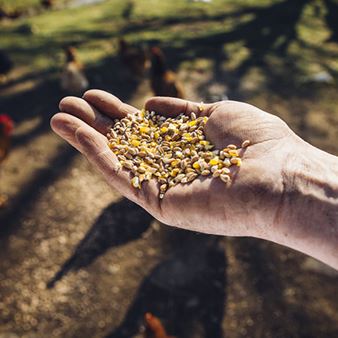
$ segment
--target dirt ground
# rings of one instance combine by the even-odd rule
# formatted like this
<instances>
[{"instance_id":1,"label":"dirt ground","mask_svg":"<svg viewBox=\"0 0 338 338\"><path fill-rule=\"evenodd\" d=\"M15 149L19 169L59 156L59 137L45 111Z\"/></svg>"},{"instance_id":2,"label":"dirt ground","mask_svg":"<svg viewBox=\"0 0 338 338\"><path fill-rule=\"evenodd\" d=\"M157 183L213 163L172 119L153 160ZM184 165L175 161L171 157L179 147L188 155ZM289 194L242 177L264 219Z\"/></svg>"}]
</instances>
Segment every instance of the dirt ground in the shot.
<instances>
[{"instance_id":1,"label":"dirt ground","mask_svg":"<svg viewBox=\"0 0 338 338\"><path fill-rule=\"evenodd\" d=\"M22 74L19 67L13 72L10 82L0 88L0 112L12 113L16 124L10 156L0 167L0 191L8 196L8 206L0 211L0 338L91 337L142 338L143 316L148 310L160 317L170 333L178 338L238 338L242 337L265 338L338 338L338 273L328 267L304 255L275 244L248 238L225 238L198 234L175 229L160 224L144 211L109 188L103 180L83 158L51 132L48 119L57 111L57 103L64 93L60 92L57 73L36 79ZM231 98L245 100L282 117L300 136L319 147L338 156L338 135L337 84L320 84L296 79L294 64L272 57L269 64L239 64L217 58L219 50L202 39L196 39L182 49L167 46L166 51L169 56L181 51L172 63L181 63L178 71L189 99L200 101L227 95ZM117 59L112 57L95 66L88 67L87 72L93 86L109 90L138 107L151 95L148 80L125 82L127 74ZM236 45L224 51L228 58L237 53ZM190 46L199 56L193 59L184 51ZM210 59L205 56L211 53L216 56L210 69ZM329 53L337 53L337 46L329 45ZM204 50L193 47L198 43Z\"/></svg>"}]
</instances>

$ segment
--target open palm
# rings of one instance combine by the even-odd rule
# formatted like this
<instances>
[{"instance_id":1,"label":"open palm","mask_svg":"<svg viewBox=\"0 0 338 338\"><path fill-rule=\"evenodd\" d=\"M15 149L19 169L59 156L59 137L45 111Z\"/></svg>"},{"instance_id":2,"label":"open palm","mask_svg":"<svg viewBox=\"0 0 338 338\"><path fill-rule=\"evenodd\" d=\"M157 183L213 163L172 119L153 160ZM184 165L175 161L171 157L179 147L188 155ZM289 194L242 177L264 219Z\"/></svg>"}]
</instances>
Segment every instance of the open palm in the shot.
<instances>
[{"instance_id":1,"label":"open palm","mask_svg":"<svg viewBox=\"0 0 338 338\"><path fill-rule=\"evenodd\" d=\"M232 169L232 182L226 185L219 178L201 177L189 184L178 185L168 190L163 200L158 199L158 185L155 179L143 183L141 190L133 188L130 183L130 173L124 169L121 169L115 156L108 146L106 134L113 123L113 119L137 112L136 108L121 102L118 98L106 92L98 90L89 90L82 99L70 96L60 102L60 112L53 117L51 123L53 130L86 156L91 163L102 173L110 185L117 189L120 193L143 207L156 218L165 223L187 229L210 233L226 235L254 235L258 237L265 237L265 233L278 221L278 216L284 184L283 179L284 166L290 154L297 143L297 137L282 120L257 108L247 104L231 101L225 101L204 105L204 110L200 113L199 104L179 99L164 97L155 97L147 101L146 109L155 111L166 116L174 116L182 113L193 113L210 116L205 128L207 138L218 148L223 148L232 143L239 146L246 139L251 140L251 146L242 151L243 165L238 169Z\"/></svg>"}]
</instances>

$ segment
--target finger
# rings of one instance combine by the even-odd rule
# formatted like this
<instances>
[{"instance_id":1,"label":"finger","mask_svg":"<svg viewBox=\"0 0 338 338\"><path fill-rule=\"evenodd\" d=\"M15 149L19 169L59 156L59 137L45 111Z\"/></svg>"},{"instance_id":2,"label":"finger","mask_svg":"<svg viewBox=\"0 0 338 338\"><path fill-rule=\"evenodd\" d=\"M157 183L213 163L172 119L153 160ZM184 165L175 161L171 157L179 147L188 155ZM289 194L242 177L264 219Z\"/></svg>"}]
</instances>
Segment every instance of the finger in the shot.
<instances>
[{"instance_id":1,"label":"finger","mask_svg":"<svg viewBox=\"0 0 338 338\"><path fill-rule=\"evenodd\" d=\"M110 128L113 123L112 119L96 110L96 109L83 99L76 97L65 97L60 101L59 106L60 110L75 116L82 120L101 133L106 135Z\"/></svg>"},{"instance_id":2,"label":"finger","mask_svg":"<svg viewBox=\"0 0 338 338\"><path fill-rule=\"evenodd\" d=\"M52 118L50 122L51 127L53 131L64 139L79 151L81 151L80 146L77 141L75 137L75 133L80 124L80 120L68 114L60 112L60 113L55 114Z\"/></svg>"},{"instance_id":3,"label":"finger","mask_svg":"<svg viewBox=\"0 0 338 338\"><path fill-rule=\"evenodd\" d=\"M182 113L189 115L192 111L198 116L202 116L209 115L209 109L211 105L210 104L198 103L181 99L170 97L154 97L147 100L145 104L145 109L150 111L154 111L161 114L172 117L176 116Z\"/></svg>"},{"instance_id":4,"label":"finger","mask_svg":"<svg viewBox=\"0 0 338 338\"><path fill-rule=\"evenodd\" d=\"M139 111L134 107L122 102L122 101L115 96L107 92L100 90L93 89L88 91L84 93L83 98L86 101L96 108L98 110L113 119L116 118L122 118L129 114L134 114Z\"/></svg>"}]
</instances>

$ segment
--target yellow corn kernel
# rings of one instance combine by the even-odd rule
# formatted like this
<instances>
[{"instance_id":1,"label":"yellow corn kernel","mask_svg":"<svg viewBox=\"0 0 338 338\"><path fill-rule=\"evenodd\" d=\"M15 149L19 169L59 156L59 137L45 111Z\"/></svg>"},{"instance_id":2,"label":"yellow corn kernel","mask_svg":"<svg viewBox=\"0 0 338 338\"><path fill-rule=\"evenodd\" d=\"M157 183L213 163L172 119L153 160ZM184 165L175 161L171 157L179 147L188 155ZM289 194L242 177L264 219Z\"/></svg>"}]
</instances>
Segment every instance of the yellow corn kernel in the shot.
<instances>
[{"instance_id":1,"label":"yellow corn kernel","mask_svg":"<svg viewBox=\"0 0 338 338\"><path fill-rule=\"evenodd\" d=\"M233 157L237 157L238 155L238 151L236 150L231 149L227 152Z\"/></svg>"},{"instance_id":2,"label":"yellow corn kernel","mask_svg":"<svg viewBox=\"0 0 338 338\"><path fill-rule=\"evenodd\" d=\"M217 165L219 162L219 158L217 157L215 157L209 161L209 164L212 166Z\"/></svg>"},{"instance_id":3,"label":"yellow corn kernel","mask_svg":"<svg viewBox=\"0 0 338 338\"><path fill-rule=\"evenodd\" d=\"M159 132L155 132L154 134L154 138L157 139L160 137L160 133Z\"/></svg>"},{"instance_id":4,"label":"yellow corn kernel","mask_svg":"<svg viewBox=\"0 0 338 338\"><path fill-rule=\"evenodd\" d=\"M163 134L167 132L168 130L168 128L166 127L162 127L160 130L161 133Z\"/></svg>"},{"instance_id":5,"label":"yellow corn kernel","mask_svg":"<svg viewBox=\"0 0 338 338\"><path fill-rule=\"evenodd\" d=\"M184 133L183 136L184 139L188 141L191 141L193 138L190 133Z\"/></svg>"},{"instance_id":6,"label":"yellow corn kernel","mask_svg":"<svg viewBox=\"0 0 338 338\"><path fill-rule=\"evenodd\" d=\"M188 122L189 127L192 127L196 125L197 124L197 120L193 120Z\"/></svg>"},{"instance_id":7,"label":"yellow corn kernel","mask_svg":"<svg viewBox=\"0 0 338 338\"><path fill-rule=\"evenodd\" d=\"M198 162L194 162L192 166L194 169L200 169L200 164Z\"/></svg>"},{"instance_id":8,"label":"yellow corn kernel","mask_svg":"<svg viewBox=\"0 0 338 338\"><path fill-rule=\"evenodd\" d=\"M240 166L241 164L241 159L237 157L232 157L234 158L231 158L230 162L232 163L230 164L236 164L234 165Z\"/></svg>"},{"instance_id":9,"label":"yellow corn kernel","mask_svg":"<svg viewBox=\"0 0 338 338\"><path fill-rule=\"evenodd\" d=\"M132 145L136 147L139 146L141 142L138 140L134 139L130 142L131 144Z\"/></svg>"},{"instance_id":10,"label":"yellow corn kernel","mask_svg":"<svg viewBox=\"0 0 338 338\"><path fill-rule=\"evenodd\" d=\"M181 162L178 160L174 160L170 163L171 167L175 167L179 165L178 164Z\"/></svg>"},{"instance_id":11,"label":"yellow corn kernel","mask_svg":"<svg viewBox=\"0 0 338 338\"><path fill-rule=\"evenodd\" d=\"M146 134L149 133L150 129L150 128L145 126L141 126L139 129L142 134Z\"/></svg>"},{"instance_id":12,"label":"yellow corn kernel","mask_svg":"<svg viewBox=\"0 0 338 338\"><path fill-rule=\"evenodd\" d=\"M210 146L210 142L205 140L202 140L198 142L200 143L200 144L204 146Z\"/></svg>"},{"instance_id":13,"label":"yellow corn kernel","mask_svg":"<svg viewBox=\"0 0 338 338\"><path fill-rule=\"evenodd\" d=\"M180 168L176 168L174 169L170 172L170 176L175 177L176 177L180 170L178 169Z\"/></svg>"}]
</instances>

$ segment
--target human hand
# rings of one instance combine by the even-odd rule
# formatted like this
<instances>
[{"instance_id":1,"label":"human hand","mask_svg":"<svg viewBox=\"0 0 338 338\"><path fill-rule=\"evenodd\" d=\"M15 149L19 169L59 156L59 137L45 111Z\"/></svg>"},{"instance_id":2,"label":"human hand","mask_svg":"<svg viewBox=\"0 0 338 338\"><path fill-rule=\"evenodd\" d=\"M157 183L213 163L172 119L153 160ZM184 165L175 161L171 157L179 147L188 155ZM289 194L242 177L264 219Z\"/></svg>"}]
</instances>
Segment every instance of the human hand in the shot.
<instances>
[{"instance_id":1,"label":"human hand","mask_svg":"<svg viewBox=\"0 0 338 338\"><path fill-rule=\"evenodd\" d=\"M231 101L225 101L204 105L204 110L200 113L199 104L174 98L155 97L147 101L145 108L169 116L194 112L198 115L210 116L205 128L206 137L218 148L223 148L230 144L239 145L248 138L252 144L242 154L242 165L238 170L231 167L233 179L231 183L226 185L219 178L201 177L188 184L178 185L169 189L161 201L158 197L158 186L156 181L143 182L141 190L133 188L130 183L130 173L124 169L119 169L118 162L115 156L108 146L106 134L113 123L113 119L137 112L137 109L122 102L111 94L98 90L89 90L82 99L69 96L60 102L60 112L53 117L51 123L53 130L86 156L89 161L102 173L110 185L117 189L120 193L140 205L155 217L166 224L197 231L216 234L238 236L251 236L268 238L272 228L276 227L284 187L283 176L284 164L288 155L297 144L297 137L282 120L248 104Z\"/></svg>"}]
</instances>

